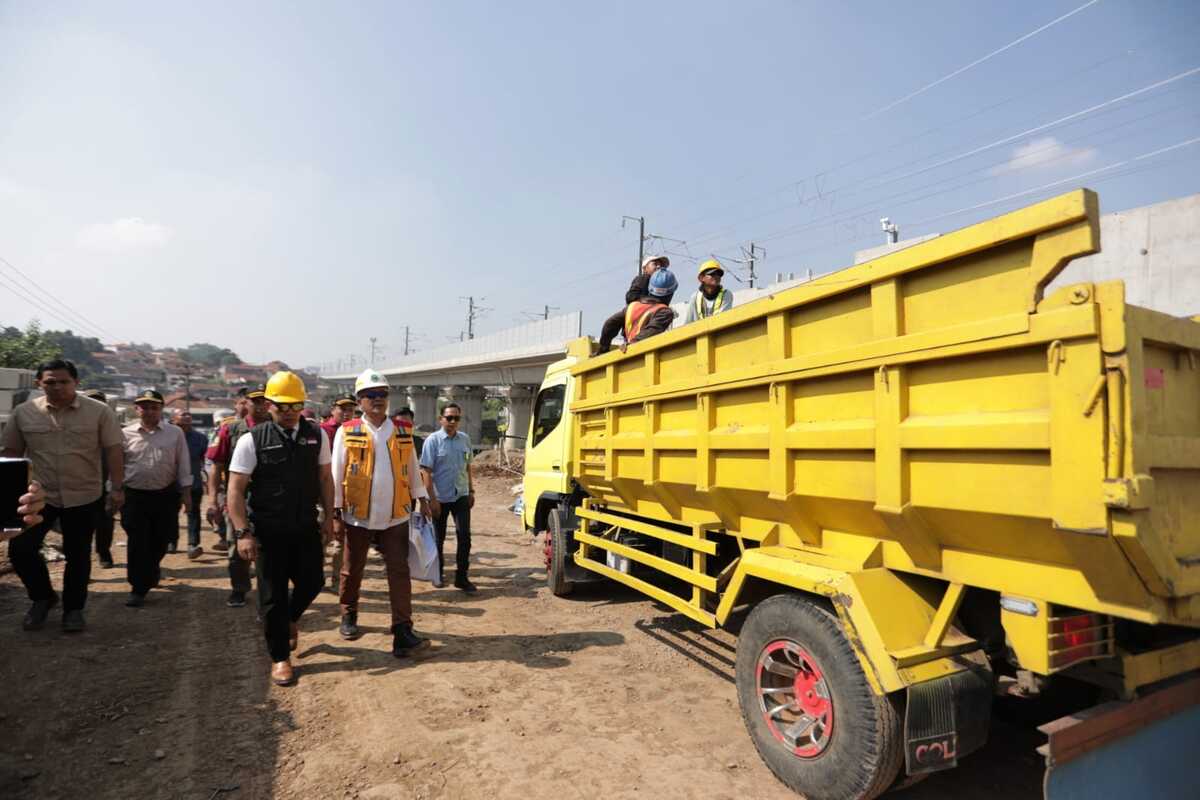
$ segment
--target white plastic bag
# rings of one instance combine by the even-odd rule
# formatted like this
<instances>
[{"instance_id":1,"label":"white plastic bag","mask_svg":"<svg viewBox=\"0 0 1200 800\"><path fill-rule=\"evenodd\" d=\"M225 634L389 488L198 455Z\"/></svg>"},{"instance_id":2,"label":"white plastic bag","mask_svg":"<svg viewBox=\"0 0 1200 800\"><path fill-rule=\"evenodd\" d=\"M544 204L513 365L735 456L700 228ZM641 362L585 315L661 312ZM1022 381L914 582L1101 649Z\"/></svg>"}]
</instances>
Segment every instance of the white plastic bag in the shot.
<instances>
[{"instance_id":1,"label":"white plastic bag","mask_svg":"<svg viewBox=\"0 0 1200 800\"><path fill-rule=\"evenodd\" d=\"M411 515L409 521L409 532L410 542L408 558L411 579L432 582L438 577L438 559L436 539L432 521L418 512Z\"/></svg>"}]
</instances>

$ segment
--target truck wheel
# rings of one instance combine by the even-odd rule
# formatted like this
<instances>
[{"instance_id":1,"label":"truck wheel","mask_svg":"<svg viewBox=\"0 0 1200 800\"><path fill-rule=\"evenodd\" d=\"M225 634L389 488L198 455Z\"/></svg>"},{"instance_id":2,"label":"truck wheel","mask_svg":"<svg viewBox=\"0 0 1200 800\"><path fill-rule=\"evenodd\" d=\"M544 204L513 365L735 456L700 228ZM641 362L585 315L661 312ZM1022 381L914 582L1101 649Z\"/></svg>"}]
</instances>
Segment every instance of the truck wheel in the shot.
<instances>
[{"instance_id":1,"label":"truck wheel","mask_svg":"<svg viewBox=\"0 0 1200 800\"><path fill-rule=\"evenodd\" d=\"M554 508L549 515L545 548L546 564L548 584L553 595L561 597L569 595L575 586L566 576L567 559L571 558L570 543L562 525L560 512Z\"/></svg>"},{"instance_id":2,"label":"truck wheel","mask_svg":"<svg viewBox=\"0 0 1200 800\"><path fill-rule=\"evenodd\" d=\"M800 595L783 594L762 601L749 615L737 643L736 682L744 723L762 759L781 782L811 800L866 800L877 796L893 784L903 761L903 736L901 718L889 697L875 696L835 614L813 601Z\"/></svg>"}]
</instances>

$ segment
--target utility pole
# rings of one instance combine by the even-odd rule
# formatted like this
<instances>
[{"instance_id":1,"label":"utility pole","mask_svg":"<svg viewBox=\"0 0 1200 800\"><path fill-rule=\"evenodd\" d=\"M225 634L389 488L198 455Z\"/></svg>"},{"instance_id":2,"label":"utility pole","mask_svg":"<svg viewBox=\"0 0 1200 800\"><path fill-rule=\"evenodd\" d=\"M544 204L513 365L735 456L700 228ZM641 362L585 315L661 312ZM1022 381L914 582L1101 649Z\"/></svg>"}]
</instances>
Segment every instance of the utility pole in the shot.
<instances>
[{"instance_id":1,"label":"utility pole","mask_svg":"<svg viewBox=\"0 0 1200 800\"><path fill-rule=\"evenodd\" d=\"M376 365L376 355L377 349L376 345L377 341L377 337L369 337L370 347L370 357L368 366L374 368Z\"/></svg>"},{"instance_id":2,"label":"utility pole","mask_svg":"<svg viewBox=\"0 0 1200 800\"><path fill-rule=\"evenodd\" d=\"M470 340L474 338L474 328L476 319L480 317L483 312L493 310L476 304L474 296L459 297L468 301L467 328L466 335L466 339ZM486 298L480 298L481 300Z\"/></svg>"},{"instance_id":3,"label":"utility pole","mask_svg":"<svg viewBox=\"0 0 1200 800\"><path fill-rule=\"evenodd\" d=\"M551 310L558 310L558 307L552 307L548 305L544 305L544 310L543 319L548 321Z\"/></svg>"},{"instance_id":4,"label":"utility pole","mask_svg":"<svg viewBox=\"0 0 1200 800\"><path fill-rule=\"evenodd\" d=\"M191 365L185 362L184 365L185 389L185 411L190 414L190 387Z\"/></svg>"},{"instance_id":5,"label":"utility pole","mask_svg":"<svg viewBox=\"0 0 1200 800\"><path fill-rule=\"evenodd\" d=\"M755 268L756 264L756 244L751 241L749 248L748 269L749 267L749 287L754 289L756 276ZM765 258L766 254L765 249L757 248Z\"/></svg>"},{"instance_id":6,"label":"utility pole","mask_svg":"<svg viewBox=\"0 0 1200 800\"><path fill-rule=\"evenodd\" d=\"M644 216L635 217L629 216L622 216L622 228L625 228L626 221L637 221L639 224L639 250L637 260L637 265L635 275L640 275L644 256L644 245L646 240L645 229L645 220Z\"/></svg>"},{"instance_id":7,"label":"utility pole","mask_svg":"<svg viewBox=\"0 0 1200 800\"><path fill-rule=\"evenodd\" d=\"M409 355L410 331L410 326L406 325L405 327L404 346L403 352L405 356Z\"/></svg>"}]
</instances>

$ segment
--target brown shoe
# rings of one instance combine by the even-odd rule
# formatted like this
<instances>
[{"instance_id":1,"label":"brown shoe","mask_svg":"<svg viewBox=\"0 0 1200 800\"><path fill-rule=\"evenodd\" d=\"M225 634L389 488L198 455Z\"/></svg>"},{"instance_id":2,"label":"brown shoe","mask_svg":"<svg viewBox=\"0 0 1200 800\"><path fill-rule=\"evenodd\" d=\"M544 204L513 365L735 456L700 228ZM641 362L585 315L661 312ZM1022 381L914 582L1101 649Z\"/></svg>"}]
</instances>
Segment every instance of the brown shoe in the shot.
<instances>
[{"instance_id":1,"label":"brown shoe","mask_svg":"<svg viewBox=\"0 0 1200 800\"><path fill-rule=\"evenodd\" d=\"M289 646L290 651L295 651L298 647L298 624L294 622L290 623Z\"/></svg>"},{"instance_id":2,"label":"brown shoe","mask_svg":"<svg viewBox=\"0 0 1200 800\"><path fill-rule=\"evenodd\" d=\"M295 673L289 659L282 661L273 663L271 670L271 679L274 684L280 686L291 686L295 681Z\"/></svg>"}]
</instances>

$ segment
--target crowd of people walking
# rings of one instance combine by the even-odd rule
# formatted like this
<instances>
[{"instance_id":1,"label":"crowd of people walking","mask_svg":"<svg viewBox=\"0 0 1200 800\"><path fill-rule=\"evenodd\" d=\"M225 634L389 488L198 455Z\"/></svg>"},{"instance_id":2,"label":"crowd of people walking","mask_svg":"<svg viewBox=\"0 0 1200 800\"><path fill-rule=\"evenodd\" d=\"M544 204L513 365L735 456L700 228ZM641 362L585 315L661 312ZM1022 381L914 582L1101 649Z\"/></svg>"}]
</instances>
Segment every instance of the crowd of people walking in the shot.
<instances>
[{"instance_id":1,"label":"crowd of people walking","mask_svg":"<svg viewBox=\"0 0 1200 800\"><path fill-rule=\"evenodd\" d=\"M416 514L435 526L438 554L436 588L445 584L441 555L450 518L456 523L457 549L453 585L468 594L477 591L470 579L470 516L474 501L471 441L459 428L462 410L452 402L441 409L441 429L423 441L413 435L411 410L389 414L390 388L381 374L369 368L356 379L355 392L337 398L323 423L312 418L303 381L292 372L277 372L263 385L240 391L234 414L215 430L211 440L193 429L191 415L181 410L164 420L164 396L147 388L133 400L137 419L122 427L101 393L80 391L78 370L70 361L59 359L38 366L35 379L43 394L17 406L0 439L3 457L28 459L33 481L18 501L24 527L7 532L9 557L32 603L21 624L29 632L43 628L51 610L61 604L63 631L77 633L86 629L85 613L94 542L100 567L113 568L113 528L118 517L127 539L128 608L142 608L162 579L162 558L178 549L180 510L186 512L187 556L201 557L202 503L219 538L213 548L227 557L230 592L225 605L240 608L254 588L273 682L286 687L297 680L291 658L298 645L298 621L325 586L337 593L342 613L338 632L345 640L358 638L358 601L365 568L372 546L381 554L387 575L394 656L404 657L428 643L414 631L409 564L410 522ZM66 561L61 594L54 590L42 550L47 533L57 525ZM333 550L332 576L326 584L326 548Z\"/></svg>"}]
</instances>

